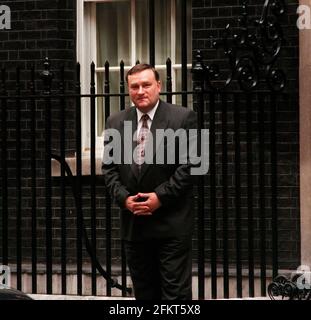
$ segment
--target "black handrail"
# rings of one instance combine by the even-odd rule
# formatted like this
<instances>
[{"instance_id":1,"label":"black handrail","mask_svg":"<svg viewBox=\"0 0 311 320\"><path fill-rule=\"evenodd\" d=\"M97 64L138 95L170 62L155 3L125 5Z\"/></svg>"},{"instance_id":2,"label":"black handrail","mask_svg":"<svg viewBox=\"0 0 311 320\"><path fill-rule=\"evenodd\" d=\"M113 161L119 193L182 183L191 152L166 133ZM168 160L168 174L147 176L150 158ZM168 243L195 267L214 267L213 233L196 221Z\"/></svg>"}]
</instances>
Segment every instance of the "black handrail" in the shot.
<instances>
[{"instance_id":1,"label":"black handrail","mask_svg":"<svg viewBox=\"0 0 311 320\"><path fill-rule=\"evenodd\" d=\"M85 241L85 243L86 249L92 260L93 261L96 268L100 273L107 281L111 287L114 287L120 290L126 290L130 295L132 292L132 288L126 287L125 288L121 285L120 285L116 279L112 279L103 268L98 260L95 252L94 251L89 239L87 235L86 226L85 228L83 213L81 212L82 218L81 216L82 230L82 235ZM63 167L67 175L70 179L72 183L70 183L75 203L76 208L78 208L78 197L76 188L76 184L74 183L73 178L74 177L70 168L66 161L65 161L59 156L55 154L51 154L51 159L53 159L59 162L61 166L62 167Z\"/></svg>"}]
</instances>

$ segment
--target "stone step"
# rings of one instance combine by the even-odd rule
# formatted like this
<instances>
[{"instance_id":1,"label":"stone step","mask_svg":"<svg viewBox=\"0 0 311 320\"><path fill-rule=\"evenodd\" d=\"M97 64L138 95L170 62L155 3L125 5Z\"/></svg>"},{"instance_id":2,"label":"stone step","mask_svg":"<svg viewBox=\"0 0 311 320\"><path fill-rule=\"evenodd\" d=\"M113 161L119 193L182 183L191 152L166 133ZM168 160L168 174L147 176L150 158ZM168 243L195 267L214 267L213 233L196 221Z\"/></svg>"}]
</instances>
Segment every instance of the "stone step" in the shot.
<instances>
[{"instance_id":1,"label":"stone step","mask_svg":"<svg viewBox=\"0 0 311 320\"><path fill-rule=\"evenodd\" d=\"M132 297L116 297L98 296L88 296L68 295L59 295L51 294L53 295L41 294L28 294L28 296L35 300L136 300Z\"/></svg>"}]
</instances>

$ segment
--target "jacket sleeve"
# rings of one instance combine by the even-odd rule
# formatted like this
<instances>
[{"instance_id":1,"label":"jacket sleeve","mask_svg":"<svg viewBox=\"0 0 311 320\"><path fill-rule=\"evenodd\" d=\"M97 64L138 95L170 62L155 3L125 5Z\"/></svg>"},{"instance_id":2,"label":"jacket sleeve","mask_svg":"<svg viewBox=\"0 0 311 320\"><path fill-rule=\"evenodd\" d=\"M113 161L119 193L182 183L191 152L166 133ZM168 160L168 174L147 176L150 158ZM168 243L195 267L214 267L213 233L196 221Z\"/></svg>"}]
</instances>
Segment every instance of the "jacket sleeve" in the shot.
<instances>
[{"instance_id":1,"label":"jacket sleeve","mask_svg":"<svg viewBox=\"0 0 311 320\"><path fill-rule=\"evenodd\" d=\"M109 152L107 146L109 142L105 137L104 147L104 151L102 165L102 173L104 177L105 184L108 191L112 197L121 208L125 208L125 200L130 194L126 187L121 183L120 176L117 164L112 161L108 162L106 160L107 158L105 152ZM108 117L106 124L106 129L111 129L110 119Z\"/></svg>"},{"instance_id":2,"label":"jacket sleeve","mask_svg":"<svg viewBox=\"0 0 311 320\"><path fill-rule=\"evenodd\" d=\"M157 195L163 206L167 206L176 203L176 201L186 194L188 190L192 188L192 187L195 182L195 177L191 173L190 169L195 166L190 162L188 153L187 158L187 164L181 164L177 167L175 171L168 180L156 187L154 191ZM196 129L197 127L196 113L192 111L188 113L186 118L185 118L181 127L187 130L192 129ZM186 140L184 143L188 143Z\"/></svg>"}]
</instances>

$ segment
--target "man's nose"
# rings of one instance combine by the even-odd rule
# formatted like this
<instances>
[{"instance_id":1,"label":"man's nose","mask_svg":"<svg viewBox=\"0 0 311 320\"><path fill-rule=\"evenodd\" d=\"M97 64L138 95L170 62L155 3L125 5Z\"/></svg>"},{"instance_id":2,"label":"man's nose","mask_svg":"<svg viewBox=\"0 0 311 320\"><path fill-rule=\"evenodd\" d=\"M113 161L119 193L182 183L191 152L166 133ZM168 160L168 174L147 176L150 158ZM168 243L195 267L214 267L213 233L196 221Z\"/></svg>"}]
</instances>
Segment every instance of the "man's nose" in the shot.
<instances>
[{"instance_id":1,"label":"man's nose","mask_svg":"<svg viewBox=\"0 0 311 320\"><path fill-rule=\"evenodd\" d=\"M139 86L138 93L139 94L140 94L144 93L144 89L143 86Z\"/></svg>"}]
</instances>

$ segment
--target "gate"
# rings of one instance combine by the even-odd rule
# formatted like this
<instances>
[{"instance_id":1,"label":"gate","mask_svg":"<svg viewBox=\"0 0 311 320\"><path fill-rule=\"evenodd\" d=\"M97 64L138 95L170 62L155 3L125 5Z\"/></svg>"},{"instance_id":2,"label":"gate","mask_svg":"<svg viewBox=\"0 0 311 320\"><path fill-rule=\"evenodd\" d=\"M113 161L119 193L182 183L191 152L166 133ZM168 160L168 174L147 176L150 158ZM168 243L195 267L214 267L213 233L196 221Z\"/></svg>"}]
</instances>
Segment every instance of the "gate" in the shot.
<instances>
[{"instance_id":1,"label":"gate","mask_svg":"<svg viewBox=\"0 0 311 320\"><path fill-rule=\"evenodd\" d=\"M105 118L110 115L111 97L118 98L121 111L125 106L124 63L120 63L120 84L118 93L110 93L109 64L106 62L104 94L95 94L95 64L90 66L91 80L89 94L81 93L79 63L76 70L76 84L73 91L67 91L64 70L57 71L58 83L52 80L56 73L51 71L50 60L46 59L40 76L43 83L38 82L34 67L30 72L29 88L21 88L21 70L16 70L15 92L7 88L7 72L2 69L1 92L1 236L2 264L10 266L15 279L13 285L20 290L35 293L85 294L115 296L131 294L123 246L118 237L118 210L112 203L104 187L103 178L98 172L98 156L96 152L96 101L102 98L105 108ZM212 44L217 49L222 48L228 65L205 63L200 50L195 53L193 68L193 91L171 92L171 63L167 60L166 90L162 97L170 102L173 95L181 95L184 102L188 96L193 96L193 107L197 112L199 128L209 128L210 138L209 174L199 177L196 195L197 226L194 240L194 297L201 299L266 295L267 282L278 274L278 166L277 112L279 104L288 104L289 98L283 91L286 76L275 66L284 38L277 18L285 11L283 6L271 8L271 1L266 1L261 18L255 21L251 20L244 2L239 33L227 27L221 40ZM82 153L81 128L81 111L87 107L90 111L90 148L86 159ZM268 19L268 10L272 10L274 20ZM183 75L187 66L183 62Z\"/></svg>"}]
</instances>

